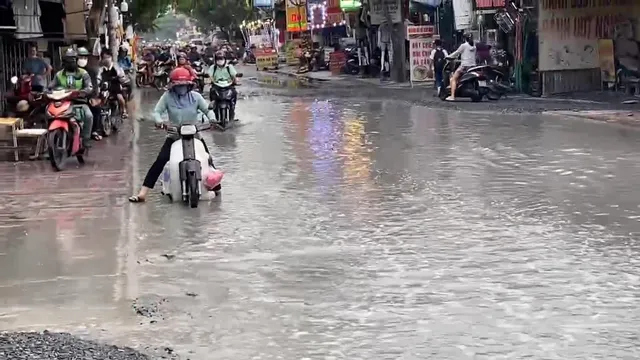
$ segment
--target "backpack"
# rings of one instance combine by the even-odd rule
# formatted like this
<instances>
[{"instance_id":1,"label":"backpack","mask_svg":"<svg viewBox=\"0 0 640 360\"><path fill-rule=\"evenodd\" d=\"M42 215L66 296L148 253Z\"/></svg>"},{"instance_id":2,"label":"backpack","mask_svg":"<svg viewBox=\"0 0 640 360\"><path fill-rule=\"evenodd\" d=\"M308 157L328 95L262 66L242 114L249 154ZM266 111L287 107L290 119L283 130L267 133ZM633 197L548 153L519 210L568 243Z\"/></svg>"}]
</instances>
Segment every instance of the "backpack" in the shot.
<instances>
[{"instance_id":1,"label":"backpack","mask_svg":"<svg viewBox=\"0 0 640 360\"><path fill-rule=\"evenodd\" d=\"M446 57L444 52L443 49L436 49L434 55L434 68L439 70L443 68L445 60Z\"/></svg>"}]
</instances>

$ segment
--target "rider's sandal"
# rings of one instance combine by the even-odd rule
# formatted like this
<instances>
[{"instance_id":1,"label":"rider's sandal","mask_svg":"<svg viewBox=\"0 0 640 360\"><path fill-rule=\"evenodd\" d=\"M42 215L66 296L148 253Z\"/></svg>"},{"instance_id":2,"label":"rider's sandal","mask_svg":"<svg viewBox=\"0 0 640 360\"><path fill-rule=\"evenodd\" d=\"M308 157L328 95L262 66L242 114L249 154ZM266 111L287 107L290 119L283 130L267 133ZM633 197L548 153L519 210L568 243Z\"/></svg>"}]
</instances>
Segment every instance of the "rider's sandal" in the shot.
<instances>
[{"instance_id":1,"label":"rider's sandal","mask_svg":"<svg viewBox=\"0 0 640 360\"><path fill-rule=\"evenodd\" d=\"M138 196L132 196L127 200L132 203L141 203L145 202L145 199Z\"/></svg>"},{"instance_id":2,"label":"rider's sandal","mask_svg":"<svg viewBox=\"0 0 640 360\"><path fill-rule=\"evenodd\" d=\"M128 118L128 114L127 112L123 112L122 115L122 119L126 119Z\"/></svg>"},{"instance_id":3,"label":"rider's sandal","mask_svg":"<svg viewBox=\"0 0 640 360\"><path fill-rule=\"evenodd\" d=\"M95 133L91 133L93 134L91 135L94 140L99 141L103 138L96 132L93 132Z\"/></svg>"}]
</instances>

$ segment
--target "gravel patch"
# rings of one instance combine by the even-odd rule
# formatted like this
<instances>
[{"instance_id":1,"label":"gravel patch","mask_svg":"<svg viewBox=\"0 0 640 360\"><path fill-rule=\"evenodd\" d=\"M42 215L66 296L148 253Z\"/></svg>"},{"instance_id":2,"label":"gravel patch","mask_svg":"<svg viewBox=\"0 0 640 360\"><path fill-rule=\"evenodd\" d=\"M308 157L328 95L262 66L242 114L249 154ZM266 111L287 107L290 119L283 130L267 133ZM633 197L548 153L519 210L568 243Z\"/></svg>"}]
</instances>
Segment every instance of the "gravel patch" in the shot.
<instances>
[{"instance_id":1,"label":"gravel patch","mask_svg":"<svg viewBox=\"0 0 640 360\"><path fill-rule=\"evenodd\" d=\"M130 348L106 345L80 339L67 333L54 333L46 331L41 333L35 332L18 332L0 333L0 359L21 360L116 360L147 360L151 358Z\"/></svg>"}]
</instances>

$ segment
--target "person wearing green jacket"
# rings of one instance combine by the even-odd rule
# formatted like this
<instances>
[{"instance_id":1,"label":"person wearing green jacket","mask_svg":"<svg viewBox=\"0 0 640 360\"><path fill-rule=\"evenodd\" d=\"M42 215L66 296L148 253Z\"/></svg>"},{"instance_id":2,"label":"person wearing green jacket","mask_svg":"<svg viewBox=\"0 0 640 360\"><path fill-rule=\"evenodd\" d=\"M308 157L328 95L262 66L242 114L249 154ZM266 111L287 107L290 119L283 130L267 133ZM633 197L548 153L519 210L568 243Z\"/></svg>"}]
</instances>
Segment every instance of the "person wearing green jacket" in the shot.
<instances>
[{"instance_id":1,"label":"person wearing green jacket","mask_svg":"<svg viewBox=\"0 0 640 360\"><path fill-rule=\"evenodd\" d=\"M154 121L157 127L161 127L164 123L163 114L167 113L169 121L172 126L193 125L198 124L198 110L205 114L209 111L207 101L197 92L192 90L193 85L192 76L189 70L180 67L173 70L170 75L170 79L169 90L164 93L157 103L153 112ZM177 139L170 135L168 135L156 159L147 173L142 186L138 194L130 197L129 201L135 203L144 202L150 190L154 187L166 164L170 159L172 145ZM220 191L220 184L212 190L216 191ZM207 144L202 141L208 153Z\"/></svg>"},{"instance_id":2,"label":"person wearing green jacket","mask_svg":"<svg viewBox=\"0 0 640 360\"><path fill-rule=\"evenodd\" d=\"M65 53L63 60L63 69L57 72L53 78L53 80L49 86L49 89L63 88L69 90L78 90L85 96L91 95L93 91L93 87L91 77L87 71L78 67L77 60L77 54L74 49L69 48ZM90 148L91 134L94 119L88 104L73 104L74 111L82 113L78 120L82 125L82 138L84 147Z\"/></svg>"}]
</instances>

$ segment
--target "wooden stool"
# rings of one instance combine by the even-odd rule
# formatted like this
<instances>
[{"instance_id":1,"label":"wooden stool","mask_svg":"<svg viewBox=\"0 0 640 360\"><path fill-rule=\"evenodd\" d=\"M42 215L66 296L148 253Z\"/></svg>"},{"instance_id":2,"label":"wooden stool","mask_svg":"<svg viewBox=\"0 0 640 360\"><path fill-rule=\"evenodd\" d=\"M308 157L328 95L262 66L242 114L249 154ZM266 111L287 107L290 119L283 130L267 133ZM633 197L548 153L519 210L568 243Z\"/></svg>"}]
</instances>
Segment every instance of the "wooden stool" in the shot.
<instances>
[{"instance_id":1,"label":"wooden stool","mask_svg":"<svg viewBox=\"0 0 640 360\"><path fill-rule=\"evenodd\" d=\"M7 148L14 150L14 157L15 161L19 161L19 150L17 140L17 130L23 128L23 120L20 118L0 118L0 126L9 127L11 132L12 141L12 145Z\"/></svg>"}]
</instances>

